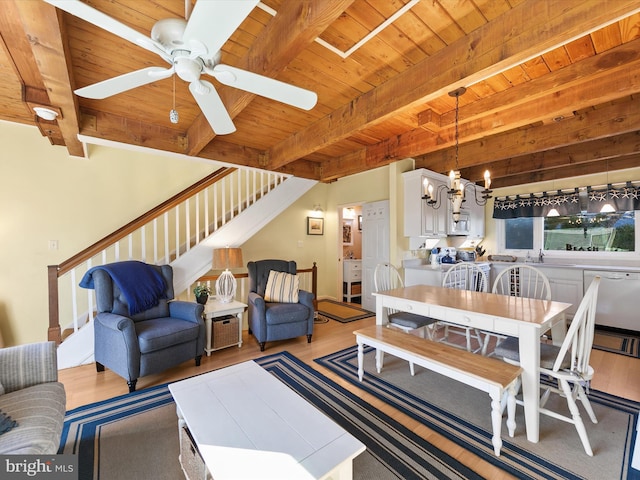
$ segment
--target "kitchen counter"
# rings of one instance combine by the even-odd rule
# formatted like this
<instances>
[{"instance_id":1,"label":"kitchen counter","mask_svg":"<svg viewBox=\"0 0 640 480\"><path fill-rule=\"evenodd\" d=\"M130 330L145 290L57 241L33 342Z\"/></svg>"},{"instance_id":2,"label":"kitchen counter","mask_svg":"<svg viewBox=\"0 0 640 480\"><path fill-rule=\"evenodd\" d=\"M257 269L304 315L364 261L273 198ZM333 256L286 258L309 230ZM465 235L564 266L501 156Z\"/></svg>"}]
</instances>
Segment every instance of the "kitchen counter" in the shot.
<instances>
[{"instance_id":1,"label":"kitchen counter","mask_svg":"<svg viewBox=\"0 0 640 480\"><path fill-rule=\"evenodd\" d=\"M538 268L561 268L583 270L596 270L609 271L632 272L640 272L640 265L635 266L631 265L631 266L614 265L608 264L609 265L593 264L569 263L563 263L545 262L541 263L537 262L496 262L494 261L490 264L502 265L525 264ZM407 268L414 268L412 267L404 267Z\"/></svg>"},{"instance_id":2,"label":"kitchen counter","mask_svg":"<svg viewBox=\"0 0 640 480\"><path fill-rule=\"evenodd\" d=\"M527 264L537 268L561 268L583 270L596 270L609 271L632 272L640 272L640 262L634 265L632 261L626 262L626 265L618 265L609 263L605 264L595 263L575 263L553 260L546 261L541 263L537 262L512 262L490 261L481 259L473 263L501 266L507 266L517 264ZM414 269L432 271L445 271L449 269L452 264L440 264L433 266L424 259L408 259L403 261L403 268L408 269Z\"/></svg>"},{"instance_id":3,"label":"kitchen counter","mask_svg":"<svg viewBox=\"0 0 640 480\"><path fill-rule=\"evenodd\" d=\"M566 261L569 259L545 259L545 263L525 262L476 261L475 263L484 265L490 270L489 281L491 286L499 273L514 265L529 265L540 269L548 278L551 290L551 299L572 304L571 308L567 311L568 319L574 315L586 289L595 275L601 276L601 280L596 317L596 324L603 326L635 331L640 331L640 324L633 306L640 284L640 263L635 260L628 260L624 265L621 261L601 260L583 263ZM405 282L406 286L422 284L436 286L441 284L445 272L453 265L443 264L432 266L423 259L410 259L402 261L405 271Z\"/></svg>"}]
</instances>

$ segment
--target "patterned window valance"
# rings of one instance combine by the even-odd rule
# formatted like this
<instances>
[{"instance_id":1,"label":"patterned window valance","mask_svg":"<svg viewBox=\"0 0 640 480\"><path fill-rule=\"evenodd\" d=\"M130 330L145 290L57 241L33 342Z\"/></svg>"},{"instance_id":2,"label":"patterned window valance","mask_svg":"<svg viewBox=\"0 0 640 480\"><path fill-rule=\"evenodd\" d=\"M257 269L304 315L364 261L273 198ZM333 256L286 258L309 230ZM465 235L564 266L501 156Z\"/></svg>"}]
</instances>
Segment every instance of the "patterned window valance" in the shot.
<instances>
[{"instance_id":1,"label":"patterned window valance","mask_svg":"<svg viewBox=\"0 0 640 480\"><path fill-rule=\"evenodd\" d=\"M581 187L569 192L559 190L555 193L544 192L495 198L494 205L493 219L506 219L524 217L545 217L553 207L561 216L578 215L585 211L589 213L599 213L605 203L610 203L617 212L640 210L640 186L634 186L632 181L623 184L603 186L595 188L589 187Z\"/></svg>"},{"instance_id":2,"label":"patterned window valance","mask_svg":"<svg viewBox=\"0 0 640 480\"><path fill-rule=\"evenodd\" d=\"M599 213L602 207L606 202L610 203L617 212L640 210L640 186L634 186L630 181L625 184L616 186L612 185L595 189L590 188L592 187L587 187L588 201L588 205L587 209L588 213Z\"/></svg>"},{"instance_id":3,"label":"patterned window valance","mask_svg":"<svg viewBox=\"0 0 640 480\"><path fill-rule=\"evenodd\" d=\"M554 207L561 216L580 214L580 201L578 188L569 193L560 191L556 193L549 193L545 192L523 195L509 196L495 199L494 206L493 218L500 219L507 219L523 217L542 217L547 216L548 212Z\"/></svg>"}]
</instances>

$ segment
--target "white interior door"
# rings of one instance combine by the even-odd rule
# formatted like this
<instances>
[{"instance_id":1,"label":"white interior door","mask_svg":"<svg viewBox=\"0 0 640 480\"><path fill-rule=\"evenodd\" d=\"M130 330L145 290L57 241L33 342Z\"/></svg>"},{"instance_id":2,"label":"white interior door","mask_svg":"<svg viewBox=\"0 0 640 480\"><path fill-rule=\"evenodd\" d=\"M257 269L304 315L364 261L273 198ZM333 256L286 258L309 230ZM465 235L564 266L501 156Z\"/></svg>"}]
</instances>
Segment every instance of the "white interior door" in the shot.
<instances>
[{"instance_id":1,"label":"white interior door","mask_svg":"<svg viewBox=\"0 0 640 480\"><path fill-rule=\"evenodd\" d=\"M363 204L362 247L362 307L371 311L375 311L375 298L372 294L374 290L374 271L378 263L390 261L390 227L389 200L374 202Z\"/></svg>"}]
</instances>

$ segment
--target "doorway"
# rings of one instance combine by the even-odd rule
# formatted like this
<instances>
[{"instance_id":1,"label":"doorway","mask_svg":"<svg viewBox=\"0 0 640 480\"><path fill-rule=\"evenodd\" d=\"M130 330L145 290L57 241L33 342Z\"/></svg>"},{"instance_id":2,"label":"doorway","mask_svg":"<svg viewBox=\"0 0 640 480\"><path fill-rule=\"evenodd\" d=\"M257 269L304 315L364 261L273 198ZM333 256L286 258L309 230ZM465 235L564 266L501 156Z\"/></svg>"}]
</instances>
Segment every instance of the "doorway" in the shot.
<instances>
[{"instance_id":1,"label":"doorway","mask_svg":"<svg viewBox=\"0 0 640 480\"><path fill-rule=\"evenodd\" d=\"M340 300L360 304L364 308L371 311L375 311L375 299L373 295L374 287L373 276L376 264L389 261L390 253L389 221L390 223L389 200L376 201L378 202L358 203L338 206L338 213L339 223L342 227L338 250L343 255L338 260L338 292L342 293Z\"/></svg>"},{"instance_id":2,"label":"doorway","mask_svg":"<svg viewBox=\"0 0 640 480\"><path fill-rule=\"evenodd\" d=\"M339 301L361 304L362 286L361 274L363 237L362 232L362 203L353 203L351 204L338 206L339 229L338 248L339 255L338 262L338 283Z\"/></svg>"}]
</instances>

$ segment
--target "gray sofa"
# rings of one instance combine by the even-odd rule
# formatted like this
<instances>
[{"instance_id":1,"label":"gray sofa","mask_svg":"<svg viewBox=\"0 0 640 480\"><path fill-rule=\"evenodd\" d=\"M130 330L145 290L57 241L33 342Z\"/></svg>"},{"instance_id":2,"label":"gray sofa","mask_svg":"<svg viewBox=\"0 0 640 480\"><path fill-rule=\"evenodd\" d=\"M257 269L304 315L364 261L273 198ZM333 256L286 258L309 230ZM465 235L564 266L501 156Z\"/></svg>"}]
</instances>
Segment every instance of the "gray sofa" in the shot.
<instances>
[{"instance_id":1,"label":"gray sofa","mask_svg":"<svg viewBox=\"0 0 640 480\"><path fill-rule=\"evenodd\" d=\"M18 423L16 427L0 435L0 454L56 454L59 447L66 409L66 396L64 387L57 379L57 354L55 342L41 342L0 349L0 410Z\"/></svg>"}]
</instances>

